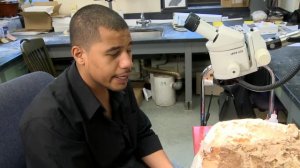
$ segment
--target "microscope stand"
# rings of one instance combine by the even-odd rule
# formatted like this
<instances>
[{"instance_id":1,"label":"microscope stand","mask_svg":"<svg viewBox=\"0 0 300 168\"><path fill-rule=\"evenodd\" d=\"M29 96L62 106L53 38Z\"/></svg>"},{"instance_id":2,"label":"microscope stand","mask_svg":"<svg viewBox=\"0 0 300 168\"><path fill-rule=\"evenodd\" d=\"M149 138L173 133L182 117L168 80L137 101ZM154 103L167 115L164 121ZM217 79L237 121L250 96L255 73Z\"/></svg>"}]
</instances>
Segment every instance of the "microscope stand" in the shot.
<instances>
[{"instance_id":1,"label":"microscope stand","mask_svg":"<svg viewBox=\"0 0 300 168\"><path fill-rule=\"evenodd\" d=\"M207 124L207 119L208 121L207 115L205 111L205 86L208 86L206 85L205 84L205 77L207 76L208 72L212 70L212 66L210 65L204 69L202 73L201 89L201 93L200 110L200 116L201 126L206 126ZM275 113L274 108L274 90L273 88L270 92L269 105L269 112L267 118L270 118L271 116L271 114ZM271 84L275 83L275 76L272 70L269 66L262 66L269 72L271 79ZM258 92L254 90L253 90L251 91ZM212 83L213 85L213 80Z\"/></svg>"}]
</instances>

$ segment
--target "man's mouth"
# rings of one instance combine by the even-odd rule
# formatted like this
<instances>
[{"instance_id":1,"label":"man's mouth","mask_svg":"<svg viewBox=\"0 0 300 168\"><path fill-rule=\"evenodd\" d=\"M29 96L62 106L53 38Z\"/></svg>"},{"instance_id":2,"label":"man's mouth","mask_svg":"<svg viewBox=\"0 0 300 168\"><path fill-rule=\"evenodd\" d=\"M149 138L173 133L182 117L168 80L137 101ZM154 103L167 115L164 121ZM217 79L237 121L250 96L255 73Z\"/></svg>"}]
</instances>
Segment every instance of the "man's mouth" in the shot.
<instances>
[{"instance_id":1,"label":"man's mouth","mask_svg":"<svg viewBox=\"0 0 300 168\"><path fill-rule=\"evenodd\" d=\"M127 80L128 78L128 76L117 76L116 78L123 80Z\"/></svg>"},{"instance_id":2,"label":"man's mouth","mask_svg":"<svg viewBox=\"0 0 300 168\"><path fill-rule=\"evenodd\" d=\"M123 74L115 76L115 78L116 78L121 82L127 82L129 77L129 74L127 73L125 74Z\"/></svg>"}]
</instances>

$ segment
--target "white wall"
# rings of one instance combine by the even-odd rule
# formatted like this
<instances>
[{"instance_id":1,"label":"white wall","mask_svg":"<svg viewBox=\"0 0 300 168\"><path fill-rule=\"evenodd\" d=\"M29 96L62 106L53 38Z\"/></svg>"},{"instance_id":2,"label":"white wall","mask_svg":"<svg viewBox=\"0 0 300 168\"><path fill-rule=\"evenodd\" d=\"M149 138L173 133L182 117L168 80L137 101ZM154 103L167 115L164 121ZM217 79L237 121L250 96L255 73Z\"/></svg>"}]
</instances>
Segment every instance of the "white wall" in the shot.
<instances>
[{"instance_id":1,"label":"white wall","mask_svg":"<svg viewBox=\"0 0 300 168\"><path fill-rule=\"evenodd\" d=\"M113 4L113 9L116 11L124 13L131 13L150 12L160 12L161 10L160 4L160 0L115 0L111 3ZM71 10L76 5L78 9L86 5L91 4L99 4L103 5L108 6L108 2L101 0L96 1L92 0L55 0L62 4L60 11L61 14L70 14Z\"/></svg>"},{"instance_id":2,"label":"white wall","mask_svg":"<svg viewBox=\"0 0 300 168\"><path fill-rule=\"evenodd\" d=\"M300 0L279 0L279 7L280 7L284 9L290 11L288 12L293 12L295 10L299 8L299 4Z\"/></svg>"}]
</instances>

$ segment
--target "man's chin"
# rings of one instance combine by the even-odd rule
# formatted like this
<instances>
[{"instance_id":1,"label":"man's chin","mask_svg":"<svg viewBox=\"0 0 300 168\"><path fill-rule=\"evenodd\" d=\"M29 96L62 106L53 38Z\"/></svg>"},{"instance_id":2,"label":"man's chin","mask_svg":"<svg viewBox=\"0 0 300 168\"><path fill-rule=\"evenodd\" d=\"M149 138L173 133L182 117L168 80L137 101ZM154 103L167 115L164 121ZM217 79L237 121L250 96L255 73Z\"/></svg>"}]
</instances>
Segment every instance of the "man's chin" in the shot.
<instances>
[{"instance_id":1,"label":"man's chin","mask_svg":"<svg viewBox=\"0 0 300 168\"><path fill-rule=\"evenodd\" d=\"M127 82L126 84L118 85L112 85L110 88L110 90L115 91L120 91L124 90L127 86Z\"/></svg>"}]
</instances>

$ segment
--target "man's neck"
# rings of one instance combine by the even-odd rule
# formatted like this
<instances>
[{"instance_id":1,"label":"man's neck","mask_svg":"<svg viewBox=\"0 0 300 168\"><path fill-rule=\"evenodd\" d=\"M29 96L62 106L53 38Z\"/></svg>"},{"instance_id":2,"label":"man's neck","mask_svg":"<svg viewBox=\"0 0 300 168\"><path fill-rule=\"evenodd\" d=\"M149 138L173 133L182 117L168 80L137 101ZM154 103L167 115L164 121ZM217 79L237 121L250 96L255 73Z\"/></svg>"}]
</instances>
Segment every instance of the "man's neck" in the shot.
<instances>
[{"instance_id":1,"label":"man's neck","mask_svg":"<svg viewBox=\"0 0 300 168\"><path fill-rule=\"evenodd\" d=\"M97 84L89 79L85 78L88 75L84 74L83 75L84 71L79 69L81 68L78 66L77 65L79 73L81 77L86 84L91 90L99 102L101 103L105 110L104 115L108 117L109 118L113 117L112 116L110 101L110 99L109 90L105 87Z\"/></svg>"},{"instance_id":2,"label":"man's neck","mask_svg":"<svg viewBox=\"0 0 300 168\"><path fill-rule=\"evenodd\" d=\"M110 95L108 89L104 89L106 90L100 92L96 91L94 92L93 90L93 92L98 100L100 103L101 101L101 103L105 110L104 115L109 118L113 117L112 116L112 112L110 102Z\"/></svg>"}]
</instances>

